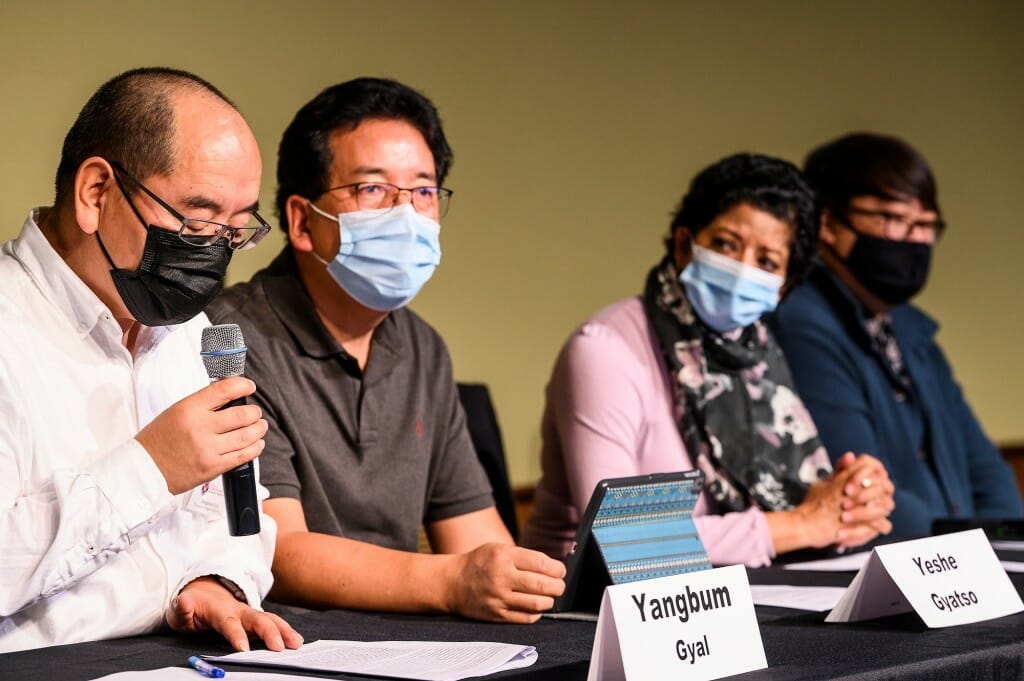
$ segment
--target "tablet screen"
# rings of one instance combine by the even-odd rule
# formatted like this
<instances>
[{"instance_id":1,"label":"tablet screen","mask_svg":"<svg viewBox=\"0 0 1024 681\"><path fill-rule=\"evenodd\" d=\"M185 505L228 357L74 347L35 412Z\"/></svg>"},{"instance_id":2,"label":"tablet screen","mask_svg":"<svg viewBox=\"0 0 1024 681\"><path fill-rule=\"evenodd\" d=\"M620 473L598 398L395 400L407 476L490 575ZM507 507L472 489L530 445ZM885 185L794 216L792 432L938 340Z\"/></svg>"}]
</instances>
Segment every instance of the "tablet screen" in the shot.
<instances>
[{"instance_id":1,"label":"tablet screen","mask_svg":"<svg viewBox=\"0 0 1024 681\"><path fill-rule=\"evenodd\" d=\"M601 480L596 486L578 530L576 544L567 558L566 591L556 602L553 612L575 610L596 612L605 586L683 573L712 567L691 517L703 484L703 474L694 470Z\"/></svg>"}]
</instances>

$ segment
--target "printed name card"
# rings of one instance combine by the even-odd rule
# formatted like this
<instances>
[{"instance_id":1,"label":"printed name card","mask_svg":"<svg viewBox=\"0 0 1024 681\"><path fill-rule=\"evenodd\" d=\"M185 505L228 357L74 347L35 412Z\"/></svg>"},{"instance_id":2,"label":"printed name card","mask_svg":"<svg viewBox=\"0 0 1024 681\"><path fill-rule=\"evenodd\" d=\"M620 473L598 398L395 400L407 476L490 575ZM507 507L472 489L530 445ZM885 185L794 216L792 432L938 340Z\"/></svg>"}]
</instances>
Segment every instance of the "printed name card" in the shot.
<instances>
[{"instance_id":1,"label":"printed name card","mask_svg":"<svg viewBox=\"0 0 1024 681\"><path fill-rule=\"evenodd\" d=\"M601 604L587 681L620 681L624 679L648 681L709 680L767 667L745 568L737 565L606 587Z\"/></svg>"},{"instance_id":2,"label":"printed name card","mask_svg":"<svg viewBox=\"0 0 1024 681\"><path fill-rule=\"evenodd\" d=\"M850 622L915 611L929 628L945 627L997 618L1024 610L1024 605L981 529L966 531L876 547L839 602L826 618L826 622Z\"/></svg>"}]
</instances>

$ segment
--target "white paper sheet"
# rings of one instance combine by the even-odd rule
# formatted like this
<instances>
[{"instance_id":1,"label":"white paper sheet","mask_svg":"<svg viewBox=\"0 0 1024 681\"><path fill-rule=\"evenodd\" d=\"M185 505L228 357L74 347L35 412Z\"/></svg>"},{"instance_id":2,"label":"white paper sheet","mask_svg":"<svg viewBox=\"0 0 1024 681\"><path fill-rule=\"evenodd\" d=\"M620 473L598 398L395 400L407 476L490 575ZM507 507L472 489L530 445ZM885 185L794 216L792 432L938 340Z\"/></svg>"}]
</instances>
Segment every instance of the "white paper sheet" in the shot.
<instances>
[{"instance_id":1,"label":"white paper sheet","mask_svg":"<svg viewBox=\"0 0 1024 681\"><path fill-rule=\"evenodd\" d=\"M871 555L870 550L831 558L784 565L786 570L805 570L839 572L858 572Z\"/></svg>"},{"instance_id":2,"label":"white paper sheet","mask_svg":"<svg viewBox=\"0 0 1024 681\"><path fill-rule=\"evenodd\" d=\"M93 681L202 681L206 678L191 668L168 667L154 670L121 672L101 677ZM232 671L224 677L224 681L266 681L270 675L266 672L248 672ZM324 677L297 676L285 673L272 673L272 681L333 681Z\"/></svg>"},{"instance_id":3,"label":"white paper sheet","mask_svg":"<svg viewBox=\"0 0 1024 681\"><path fill-rule=\"evenodd\" d=\"M203 656L208 660L218 663L234 662L338 673L345 672L429 681L454 681L532 665L537 659L536 649L530 646L485 642L418 642L400 641L372 642L322 640L305 645L300 649L275 652L265 650L238 653L217 657Z\"/></svg>"},{"instance_id":4,"label":"white paper sheet","mask_svg":"<svg viewBox=\"0 0 1024 681\"><path fill-rule=\"evenodd\" d=\"M999 550L1024 551L1024 540L989 540L993 549ZM1001 564L1008 573L1019 573L1024 572L1024 562L1018 561L1000 560Z\"/></svg>"},{"instance_id":5,"label":"white paper sheet","mask_svg":"<svg viewBox=\"0 0 1024 681\"><path fill-rule=\"evenodd\" d=\"M839 601L846 589L845 587L819 587L780 585L750 585L754 605L782 607L813 611L822 611L831 610Z\"/></svg>"},{"instance_id":6,"label":"white paper sheet","mask_svg":"<svg viewBox=\"0 0 1024 681\"><path fill-rule=\"evenodd\" d=\"M795 570L837 572L857 572L864 565L871 554L866 551L852 554L825 559L789 564L783 567L788 570ZM1024 550L1024 542L996 540L990 542L995 549L1009 549ZM1001 560L1001 564L1007 572L1016 573L1024 572L1024 562L1017 561ZM769 605L760 603L755 598L755 603L761 605Z\"/></svg>"}]
</instances>

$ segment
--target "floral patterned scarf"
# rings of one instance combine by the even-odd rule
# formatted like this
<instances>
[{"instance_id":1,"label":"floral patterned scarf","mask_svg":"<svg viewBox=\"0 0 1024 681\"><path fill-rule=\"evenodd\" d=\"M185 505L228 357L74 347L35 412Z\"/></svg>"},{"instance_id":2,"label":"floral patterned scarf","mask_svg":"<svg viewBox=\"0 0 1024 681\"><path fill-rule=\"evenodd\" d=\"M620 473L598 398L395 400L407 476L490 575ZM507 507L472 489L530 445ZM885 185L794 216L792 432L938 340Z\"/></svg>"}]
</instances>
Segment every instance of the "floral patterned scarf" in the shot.
<instances>
[{"instance_id":1,"label":"floral patterned scarf","mask_svg":"<svg viewBox=\"0 0 1024 681\"><path fill-rule=\"evenodd\" d=\"M723 511L741 511L753 504L765 510L783 510L801 503L810 484L832 472L829 460L808 412L795 392L792 379L780 349L761 320L741 329L719 334L705 326L692 311L672 260L667 258L649 272L644 293L644 307L662 348L673 384L674 414L683 443L706 479L705 487Z\"/></svg>"}]
</instances>

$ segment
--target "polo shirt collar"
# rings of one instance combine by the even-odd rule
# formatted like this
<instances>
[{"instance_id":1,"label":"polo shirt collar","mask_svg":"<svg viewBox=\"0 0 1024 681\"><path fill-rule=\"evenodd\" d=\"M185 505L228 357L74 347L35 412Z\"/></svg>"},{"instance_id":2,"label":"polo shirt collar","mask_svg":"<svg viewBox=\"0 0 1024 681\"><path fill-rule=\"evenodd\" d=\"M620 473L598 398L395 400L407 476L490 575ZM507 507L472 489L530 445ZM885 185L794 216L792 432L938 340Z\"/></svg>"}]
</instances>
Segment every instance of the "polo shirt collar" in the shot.
<instances>
[{"instance_id":1,"label":"polo shirt collar","mask_svg":"<svg viewBox=\"0 0 1024 681\"><path fill-rule=\"evenodd\" d=\"M317 358L336 356L351 357L334 338L321 321L299 275L292 248L289 244L262 273L263 285L271 308L295 339L305 354ZM372 358L381 353L402 357L407 339L396 329L395 312L387 315L374 331L372 342ZM392 364L385 357L383 361L376 364Z\"/></svg>"}]
</instances>

